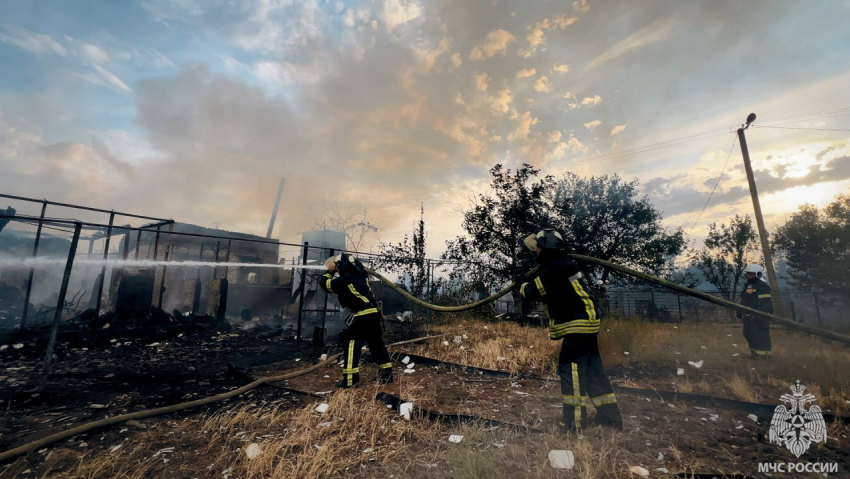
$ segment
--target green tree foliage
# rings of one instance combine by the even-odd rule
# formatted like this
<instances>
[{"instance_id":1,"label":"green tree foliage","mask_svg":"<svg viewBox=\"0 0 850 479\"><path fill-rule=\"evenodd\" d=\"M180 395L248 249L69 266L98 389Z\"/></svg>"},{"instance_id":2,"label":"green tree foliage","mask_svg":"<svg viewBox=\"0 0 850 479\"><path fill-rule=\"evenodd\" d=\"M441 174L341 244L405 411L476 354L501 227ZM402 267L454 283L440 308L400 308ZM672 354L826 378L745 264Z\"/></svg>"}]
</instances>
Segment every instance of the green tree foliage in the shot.
<instances>
[{"instance_id":1,"label":"green tree foliage","mask_svg":"<svg viewBox=\"0 0 850 479\"><path fill-rule=\"evenodd\" d=\"M553 178L549 176L533 181L540 171L525 163L516 172L496 164L490 171L492 177L491 194L481 194L472 201L471 208L463 213L463 228L466 235L447 242L447 251L441 256L444 261L457 262L452 271L452 277L462 276L467 280L478 284L484 290L503 285L513 279L516 275L529 269L532 257L523 244L524 237L538 230L549 222L544 192L553 185Z\"/></svg>"},{"instance_id":2,"label":"green tree foliage","mask_svg":"<svg viewBox=\"0 0 850 479\"><path fill-rule=\"evenodd\" d=\"M613 262L652 274L659 275L665 270L671 258L681 253L686 244L681 229L670 233L662 224L662 213L653 206L647 196L640 197L639 180L625 181L617 175L582 177L568 172L564 177L557 181L547 195L551 213L551 224L566 235L565 239L573 252ZM607 281L611 271L583 263L584 274L590 278Z\"/></svg>"},{"instance_id":3,"label":"green tree foliage","mask_svg":"<svg viewBox=\"0 0 850 479\"><path fill-rule=\"evenodd\" d=\"M824 293L825 299L845 303L850 300L850 282L847 275L850 270L850 195L841 194L821 212L815 206L807 204L800 207L778 230L771 245L783 255L788 265L788 273L792 282L796 287Z\"/></svg>"},{"instance_id":4,"label":"green tree foliage","mask_svg":"<svg viewBox=\"0 0 850 479\"><path fill-rule=\"evenodd\" d=\"M709 233L704 242L704 248L695 252L692 257L692 264L701 271L706 280L718 289L723 298L732 301L739 295L743 269L756 258L759 250L757 236L750 215L742 217L736 215L729 220L729 225L722 224L718 227L716 223L709 224Z\"/></svg>"},{"instance_id":5,"label":"green tree foliage","mask_svg":"<svg viewBox=\"0 0 850 479\"><path fill-rule=\"evenodd\" d=\"M409 292L415 296L421 297L428 284L429 271L425 253L427 234L425 230L424 213L424 204L421 208L420 219L411 237L405 235L402 242L396 244L380 243L378 247L379 255L373 262L374 267L388 273L395 274L410 281Z\"/></svg>"}]
</instances>

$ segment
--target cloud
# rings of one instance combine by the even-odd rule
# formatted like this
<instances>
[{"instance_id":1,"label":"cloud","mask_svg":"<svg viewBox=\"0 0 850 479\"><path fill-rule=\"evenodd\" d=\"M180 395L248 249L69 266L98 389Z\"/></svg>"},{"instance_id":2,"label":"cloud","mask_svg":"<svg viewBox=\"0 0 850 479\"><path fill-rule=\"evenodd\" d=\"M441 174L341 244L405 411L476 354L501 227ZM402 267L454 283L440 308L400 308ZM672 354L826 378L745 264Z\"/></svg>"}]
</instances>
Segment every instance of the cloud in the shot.
<instances>
[{"instance_id":1,"label":"cloud","mask_svg":"<svg viewBox=\"0 0 850 479\"><path fill-rule=\"evenodd\" d=\"M581 105L584 106L595 106L602 102L602 98L598 95L593 96L595 97L586 97L582 100Z\"/></svg>"},{"instance_id":2,"label":"cloud","mask_svg":"<svg viewBox=\"0 0 850 479\"><path fill-rule=\"evenodd\" d=\"M642 47L665 40L678 33L683 28L682 24L674 19L660 19L644 27L621 41L612 46L589 62L586 67L586 70L591 70L609 61Z\"/></svg>"},{"instance_id":3,"label":"cloud","mask_svg":"<svg viewBox=\"0 0 850 479\"><path fill-rule=\"evenodd\" d=\"M556 131L552 131L547 134L547 141L552 142L559 142L562 136L560 131L554 130Z\"/></svg>"},{"instance_id":4,"label":"cloud","mask_svg":"<svg viewBox=\"0 0 850 479\"><path fill-rule=\"evenodd\" d=\"M453 64L456 68L460 67L462 65L462 61L461 57L459 53L455 53L451 55L451 60Z\"/></svg>"},{"instance_id":5,"label":"cloud","mask_svg":"<svg viewBox=\"0 0 850 479\"><path fill-rule=\"evenodd\" d=\"M508 112L512 103L514 98L509 88L505 87L505 88L499 90L496 96L492 97L490 100L490 106L494 111L503 113Z\"/></svg>"},{"instance_id":6,"label":"cloud","mask_svg":"<svg viewBox=\"0 0 850 479\"><path fill-rule=\"evenodd\" d=\"M601 120L594 120L583 124L584 127L591 131L601 124Z\"/></svg>"},{"instance_id":7,"label":"cloud","mask_svg":"<svg viewBox=\"0 0 850 479\"><path fill-rule=\"evenodd\" d=\"M556 63L553 68L554 71L558 73L564 74L568 73L569 69L568 65L564 64L558 64Z\"/></svg>"},{"instance_id":8,"label":"cloud","mask_svg":"<svg viewBox=\"0 0 850 479\"><path fill-rule=\"evenodd\" d=\"M527 111L518 116L518 120L513 130L508 134L507 138L509 141L524 140L528 138L530 132L531 126L540 122L537 118L532 117L531 112Z\"/></svg>"},{"instance_id":9,"label":"cloud","mask_svg":"<svg viewBox=\"0 0 850 479\"><path fill-rule=\"evenodd\" d=\"M610 134L612 135L616 135L626 130L626 125L617 125L611 130Z\"/></svg>"},{"instance_id":10,"label":"cloud","mask_svg":"<svg viewBox=\"0 0 850 479\"><path fill-rule=\"evenodd\" d=\"M52 53L64 56L68 54L68 50L48 35L39 34L23 28L11 25L3 25L1 29L7 33L0 33L0 41L37 54Z\"/></svg>"},{"instance_id":11,"label":"cloud","mask_svg":"<svg viewBox=\"0 0 850 479\"><path fill-rule=\"evenodd\" d=\"M587 0L577 0L579 1L575 1L572 5L573 9L578 12L584 13L588 12L590 8L588 4Z\"/></svg>"},{"instance_id":12,"label":"cloud","mask_svg":"<svg viewBox=\"0 0 850 479\"><path fill-rule=\"evenodd\" d=\"M528 68L520 70L515 74L518 79L522 79L531 77L535 75L536 73L536 69L532 68Z\"/></svg>"},{"instance_id":13,"label":"cloud","mask_svg":"<svg viewBox=\"0 0 850 479\"><path fill-rule=\"evenodd\" d=\"M475 75L475 79L476 89L483 92L487 90L488 86L489 78L486 72L484 72Z\"/></svg>"},{"instance_id":14,"label":"cloud","mask_svg":"<svg viewBox=\"0 0 850 479\"><path fill-rule=\"evenodd\" d=\"M383 6L381 15L381 19L386 25L389 32L401 25L405 24L419 17L422 11L421 6L414 1L394 0L385 0Z\"/></svg>"},{"instance_id":15,"label":"cloud","mask_svg":"<svg viewBox=\"0 0 850 479\"><path fill-rule=\"evenodd\" d=\"M528 27L528 31L526 38L528 45L528 49L519 49L518 54L523 57L529 58L536 52L538 48L545 45L545 32L550 29L558 28L562 30L573 24L577 21L577 17L573 17L565 15L560 15L551 19L547 18L537 23L533 26Z\"/></svg>"},{"instance_id":16,"label":"cloud","mask_svg":"<svg viewBox=\"0 0 850 479\"><path fill-rule=\"evenodd\" d=\"M543 76L534 82L534 90L538 92L551 92L553 89L553 87L546 76Z\"/></svg>"},{"instance_id":17,"label":"cloud","mask_svg":"<svg viewBox=\"0 0 850 479\"><path fill-rule=\"evenodd\" d=\"M478 61L490 59L496 55L504 56L506 52L508 45L515 42L515 37L510 33L501 29L490 31L487 36L485 42L472 48L469 59Z\"/></svg>"}]
</instances>

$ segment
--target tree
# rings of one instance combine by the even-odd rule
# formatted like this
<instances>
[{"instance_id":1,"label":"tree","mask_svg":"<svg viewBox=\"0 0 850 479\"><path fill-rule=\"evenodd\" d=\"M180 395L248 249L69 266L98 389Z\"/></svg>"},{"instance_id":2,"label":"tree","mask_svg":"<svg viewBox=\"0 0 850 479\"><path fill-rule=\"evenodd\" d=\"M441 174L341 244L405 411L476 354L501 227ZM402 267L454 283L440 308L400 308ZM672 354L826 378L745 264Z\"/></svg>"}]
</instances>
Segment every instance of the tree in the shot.
<instances>
[{"instance_id":1,"label":"tree","mask_svg":"<svg viewBox=\"0 0 850 479\"><path fill-rule=\"evenodd\" d=\"M529 268L532 257L523 244L524 237L537 231L548 223L548 214L544 198L546 189L551 186L553 179L549 175L536 182L532 182L540 171L526 163L514 172L509 169L505 170L500 163L489 170L492 177L491 190L492 195L480 194L472 200L471 209L463 212L463 228L467 235L447 241L447 250L442 256L443 260L457 263L453 269L454 276L462 275L481 283L486 290L513 280L515 276Z\"/></svg>"},{"instance_id":2,"label":"tree","mask_svg":"<svg viewBox=\"0 0 850 479\"><path fill-rule=\"evenodd\" d=\"M797 287L824 293L824 301L845 304L850 300L850 284L847 273L850 269L850 195L841 194L821 212L814 206L809 204L803 205L777 230L772 246L783 255L788 265L788 272L791 282Z\"/></svg>"},{"instance_id":3,"label":"tree","mask_svg":"<svg viewBox=\"0 0 850 479\"><path fill-rule=\"evenodd\" d=\"M366 237L370 232L377 233L378 229L368 218L369 204L357 205L344 209L335 201L331 201L325 209L324 215L320 220L316 220L315 224L316 228L341 232L344 232L346 236L346 249L350 251L361 251L365 243Z\"/></svg>"},{"instance_id":4,"label":"tree","mask_svg":"<svg viewBox=\"0 0 850 479\"><path fill-rule=\"evenodd\" d=\"M706 280L718 289L722 297L733 302L740 293L738 285L741 281L743 270L748 262L752 261L759 250L758 239L749 214L742 217L736 215L730 220L729 225L722 224L718 227L716 223L709 224L709 234L704 242L704 248L695 252L692 257L692 264L701 271Z\"/></svg>"},{"instance_id":5,"label":"tree","mask_svg":"<svg viewBox=\"0 0 850 479\"><path fill-rule=\"evenodd\" d=\"M429 272L425 253L427 234L425 230L424 213L424 205L422 205L419 222L411 237L405 234L402 242L396 244L384 243L378 244L379 256L373 261L374 267L410 280L409 292L416 297L421 297L427 285Z\"/></svg>"},{"instance_id":6,"label":"tree","mask_svg":"<svg viewBox=\"0 0 850 479\"><path fill-rule=\"evenodd\" d=\"M639 183L637 179L627 182L615 174L584 178L572 173L568 173L557 182L547 197L551 211L551 224L565 234L565 240L573 252L613 262L654 275L661 274L672 258L681 253L685 245L684 237L681 229L670 233L662 224L663 214L651 204L647 196L639 197ZM608 280L610 269L582 263L583 273L590 279Z\"/></svg>"}]
</instances>

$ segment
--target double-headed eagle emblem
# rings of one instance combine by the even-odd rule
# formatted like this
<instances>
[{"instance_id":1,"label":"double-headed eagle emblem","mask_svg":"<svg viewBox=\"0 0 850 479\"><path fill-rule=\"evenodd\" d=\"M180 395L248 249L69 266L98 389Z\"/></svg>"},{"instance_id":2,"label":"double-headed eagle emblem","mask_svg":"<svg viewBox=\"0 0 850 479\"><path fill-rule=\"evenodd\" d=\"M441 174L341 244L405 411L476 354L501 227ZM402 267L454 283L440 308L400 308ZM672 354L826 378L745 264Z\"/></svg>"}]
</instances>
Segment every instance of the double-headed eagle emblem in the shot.
<instances>
[{"instance_id":1,"label":"double-headed eagle emblem","mask_svg":"<svg viewBox=\"0 0 850 479\"><path fill-rule=\"evenodd\" d=\"M769 430L769 441L774 444L783 445L798 458L809 449L812 442L816 443L825 442L827 437L826 426L820 408L814 404L806 410L806 405L816 400L814 395L804 392L806 388L799 380L791 388L793 395L783 394L780 398L783 402L790 405L790 411L784 405L776 406Z\"/></svg>"}]
</instances>

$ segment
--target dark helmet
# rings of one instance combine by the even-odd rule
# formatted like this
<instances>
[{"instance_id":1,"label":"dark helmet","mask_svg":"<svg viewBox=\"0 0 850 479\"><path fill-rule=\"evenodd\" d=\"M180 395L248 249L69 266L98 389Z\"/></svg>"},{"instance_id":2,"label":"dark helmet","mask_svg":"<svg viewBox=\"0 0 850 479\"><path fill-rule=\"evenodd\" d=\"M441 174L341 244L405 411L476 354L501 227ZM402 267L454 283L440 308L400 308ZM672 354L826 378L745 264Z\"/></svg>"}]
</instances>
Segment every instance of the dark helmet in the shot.
<instances>
[{"instance_id":1,"label":"dark helmet","mask_svg":"<svg viewBox=\"0 0 850 479\"><path fill-rule=\"evenodd\" d=\"M333 259L337 267L337 268L341 274L365 274L365 267L359 259L347 253L342 254L338 255Z\"/></svg>"},{"instance_id":2,"label":"dark helmet","mask_svg":"<svg viewBox=\"0 0 850 479\"><path fill-rule=\"evenodd\" d=\"M537 233L529 236L524 240L525 244L533 251L538 247L545 250L567 251L567 245L562 236L557 230L550 228L545 228Z\"/></svg>"}]
</instances>

